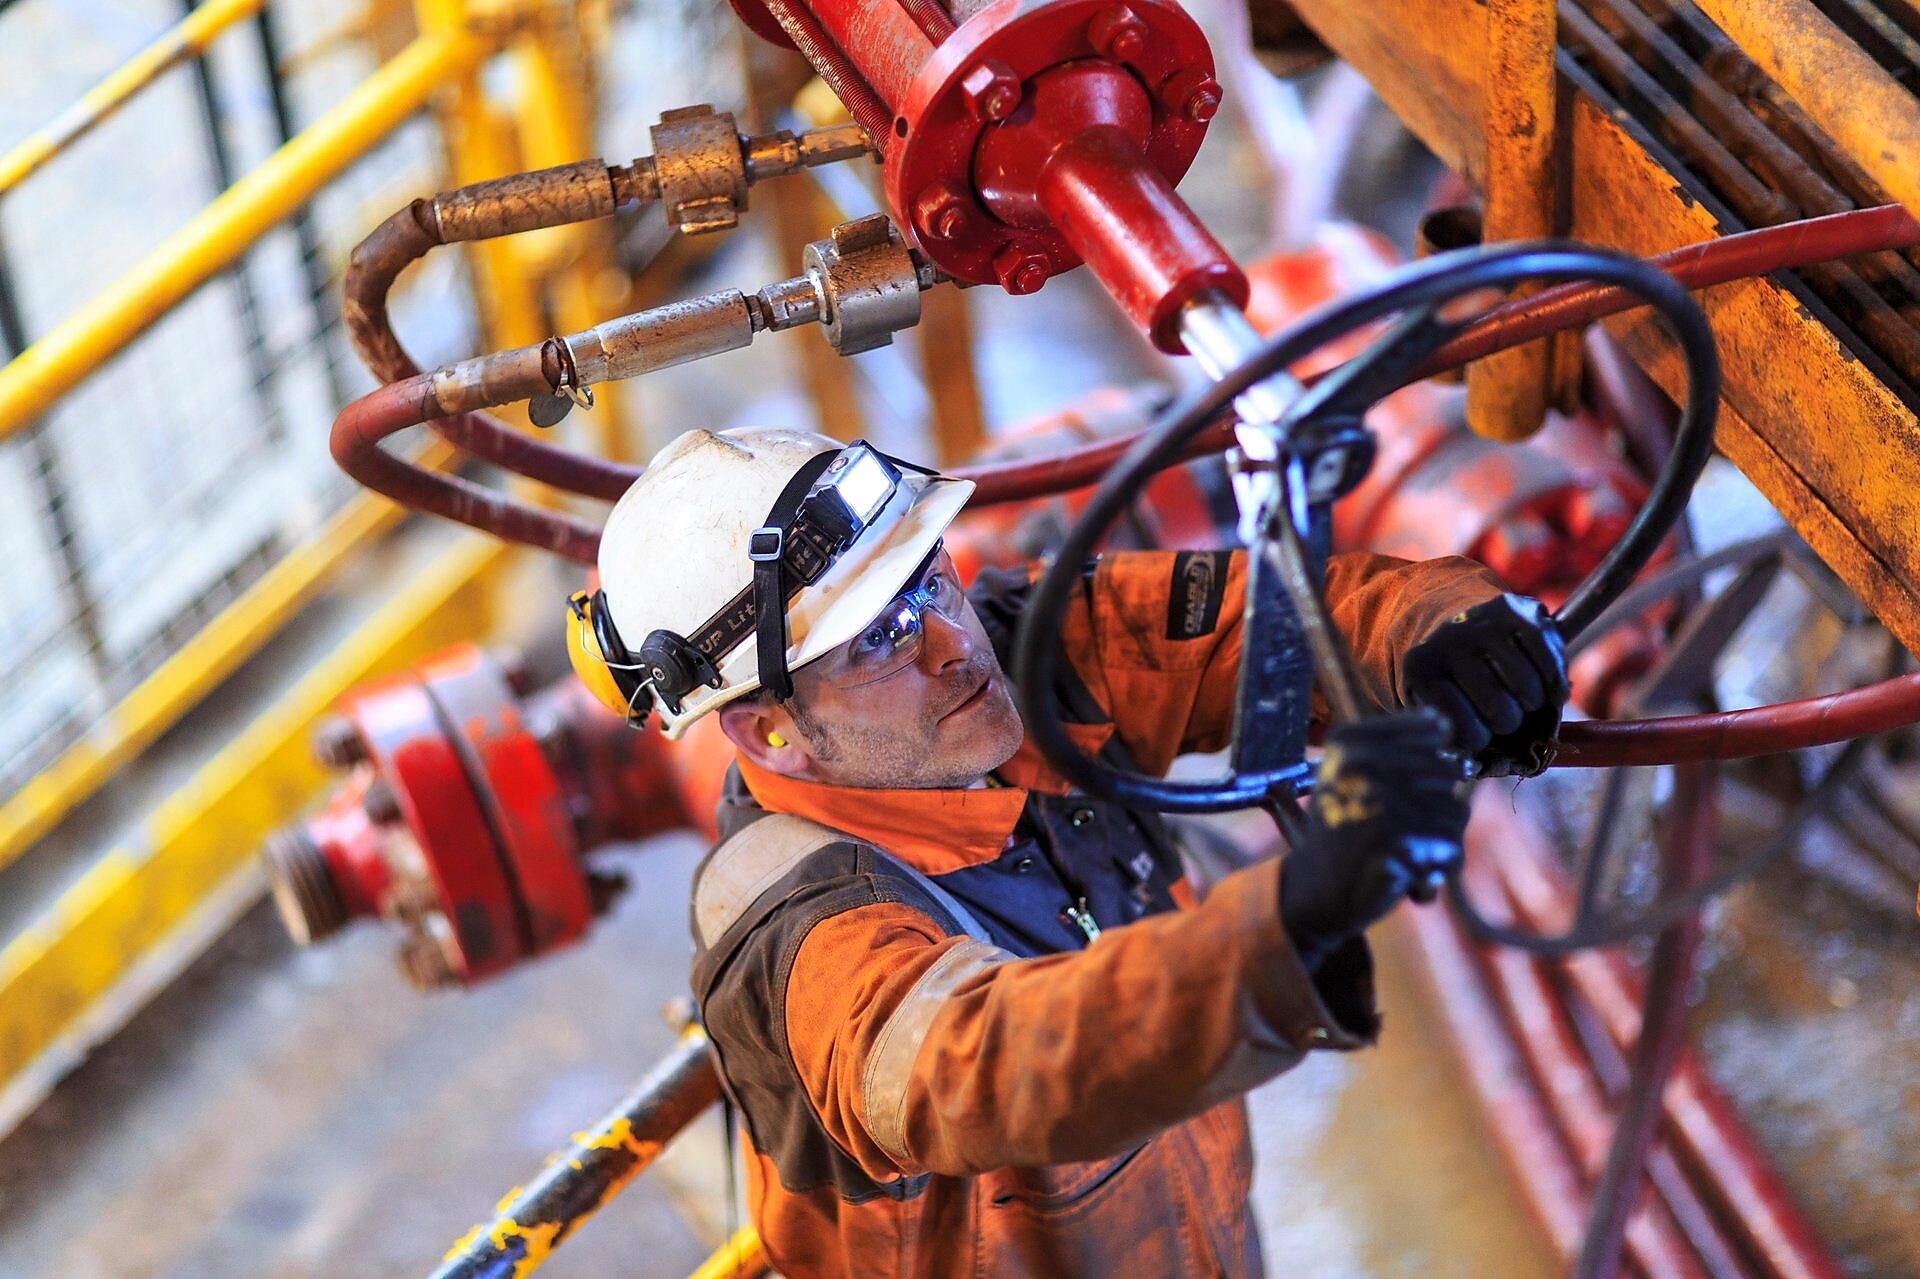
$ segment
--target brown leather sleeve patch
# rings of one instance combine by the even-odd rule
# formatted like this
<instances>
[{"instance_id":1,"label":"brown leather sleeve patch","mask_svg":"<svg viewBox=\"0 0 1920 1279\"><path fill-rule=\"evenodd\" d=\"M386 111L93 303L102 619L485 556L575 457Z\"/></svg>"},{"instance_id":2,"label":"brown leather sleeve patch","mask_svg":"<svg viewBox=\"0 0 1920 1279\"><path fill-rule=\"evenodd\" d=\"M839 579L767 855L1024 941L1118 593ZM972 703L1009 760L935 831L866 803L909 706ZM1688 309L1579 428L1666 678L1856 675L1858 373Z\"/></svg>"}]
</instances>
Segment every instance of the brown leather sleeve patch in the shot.
<instances>
[{"instance_id":1,"label":"brown leather sleeve patch","mask_svg":"<svg viewBox=\"0 0 1920 1279\"><path fill-rule=\"evenodd\" d=\"M1181 552L1175 557L1169 591L1166 618L1166 639L1173 641L1189 640L1212 634L1217 626L1227 586L1228 557L1223 551Z\"/></svg>"}]
</instances>

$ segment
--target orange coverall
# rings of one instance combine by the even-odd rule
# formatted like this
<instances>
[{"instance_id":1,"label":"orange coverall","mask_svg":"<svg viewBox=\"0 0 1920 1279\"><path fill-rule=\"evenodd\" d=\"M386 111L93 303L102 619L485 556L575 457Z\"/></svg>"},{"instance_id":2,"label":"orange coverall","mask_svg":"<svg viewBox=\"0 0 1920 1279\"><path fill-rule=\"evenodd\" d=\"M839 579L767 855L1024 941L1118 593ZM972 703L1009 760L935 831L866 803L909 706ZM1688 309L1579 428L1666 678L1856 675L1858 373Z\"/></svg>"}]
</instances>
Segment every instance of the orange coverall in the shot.
<instances>
[{"instance_id":1,"label":"orange coverall","mask_svg":"<svg viewBox=\"0 0 1920 1279\"><path fill-rule=\"evenodd\" d=\"M789 1276L1258 1275L1262 1266L1247 1203L1252 1163L1242 1093L1297 1063L1310 1048L1353 1049L1377 1033L1366 945L1355 941L1310 978L1295 956L1279 917L1277 859L1227 875L1199 903L1152 836L1156 820L1075 795L1026 742L986 789L876 791L833 787L769 774L742 759L721 810L722 842L696 882L694 983L727 1087L747 1120L751 1211L772 1263ZM1090 751L1116 737L1140 769L1162 773L1177 754L1224 748L1231 732L1245 579L1239 554L1218 553L1208 574L1183 572L1193 555L1119 553L1102 559L1065 620L1064 655L1102 714L1068 729ZM1485 568L1460 558L1412 564L1356 552L1330 561L1327 597L1376 701L1400 704L1398 657L1437 623L1501 591ZM1035 850L1129 884L1093 942L1023 906L1050 872ZM768 813L795 814L847 837L801 856L739 851ZM983 578L971 594L1001 655L1027 581ZM875 848L921 872L993 926L990 940L967 936L941 904L887 870ZM1177 598L1200 578L1210 598Z\"/></svg>"}]
</instances>

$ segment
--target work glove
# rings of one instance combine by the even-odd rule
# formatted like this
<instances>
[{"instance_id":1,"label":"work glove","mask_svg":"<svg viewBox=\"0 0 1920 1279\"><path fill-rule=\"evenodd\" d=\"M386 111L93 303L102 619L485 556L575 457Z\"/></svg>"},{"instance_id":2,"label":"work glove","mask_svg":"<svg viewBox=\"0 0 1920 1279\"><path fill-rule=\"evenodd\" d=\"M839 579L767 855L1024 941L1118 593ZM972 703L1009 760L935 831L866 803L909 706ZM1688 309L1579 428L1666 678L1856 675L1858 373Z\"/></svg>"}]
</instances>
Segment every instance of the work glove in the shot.
<instances>
[{"instance_id":1,"label":"work glove","mask_svg":"<svg viewBox=\"0 0 1920 1279\"><path fill-rule=\"evenodd\" d=\"M1459 865L1469 808L1457 788L1463 774L1459 757L1447 750L1447 723L1436 711L1421 709L1382 715L1329 729L1301 837L1282 865L1280 896L1281 921L1308 972L1390 911L1405 896L1429 901Z\"/></svg>"},{"instance_id":2,"label":"work glove","mask_svg":"<svg viewBox=\"0 0 1920 1279\"><path fill-rule=\"evenodd\" d=\"M1569 690L1564 647L1550 613L1535 599L1507 593L1477 605L1442 622L1407 651L1401 665L1402 694L1408 704L1435 708L1451 722L1456 749L1479 764L1479 776L1534 775L1544 769Z\"/></svg>"}]
</instances>

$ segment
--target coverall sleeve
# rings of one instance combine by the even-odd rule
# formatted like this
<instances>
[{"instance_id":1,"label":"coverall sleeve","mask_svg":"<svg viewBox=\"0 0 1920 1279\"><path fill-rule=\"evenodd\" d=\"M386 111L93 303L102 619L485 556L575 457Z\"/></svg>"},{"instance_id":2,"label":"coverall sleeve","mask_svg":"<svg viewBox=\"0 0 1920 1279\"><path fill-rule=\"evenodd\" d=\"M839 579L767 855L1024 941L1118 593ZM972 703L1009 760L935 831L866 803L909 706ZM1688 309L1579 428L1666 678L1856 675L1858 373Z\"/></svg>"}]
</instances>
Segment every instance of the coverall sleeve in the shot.
<instances>
[{"instance_id":1,"label":"coverall sleeve","mask_svg":"<svg viewBox=\"0 0 1920 1279\"><path fill-rule=\"evenodd\" d=\"M1085 589L1077 594L1063 625L1062 644L1070 663L1115 724L1116 733L1144 772L1162 773L1179 753L1219 750L1229 744L1241 650L1242 612L1246 580L1244 552L1120 553L1102 557ZM1333 556L1328 563L1326 595L1336 624L1348 639L1368 694L1383 708L1401 705L1400 660L1406 650L1440 622L1502 592L1499 583L1484 566L1459 556L1414 563L1362 551Z\"/></svg>"},{"instance_id":2,"label":"coverall sleeve","mask_svg":"<svg viewBox=\"0 0 1920 1279\"><path fill-rule=\"evenodd\" d=\"M928 916L903 903L879 903L844 912L814 927L795 955L786 998L789 1049L811 1101L829 1134L877 1180L928 1172L952 1175L1111 1157L1290 1068L1312 1047L1361 1047L1374 1033L1372 1018L1350 1031L1321 1001L1286 937L1276 910L1279 864L1269 861L1229 875L1193 910L1157 915L1104 932L1087 950L1020 960L972 938L946 938Z\"/></svg>"}]
</instances>

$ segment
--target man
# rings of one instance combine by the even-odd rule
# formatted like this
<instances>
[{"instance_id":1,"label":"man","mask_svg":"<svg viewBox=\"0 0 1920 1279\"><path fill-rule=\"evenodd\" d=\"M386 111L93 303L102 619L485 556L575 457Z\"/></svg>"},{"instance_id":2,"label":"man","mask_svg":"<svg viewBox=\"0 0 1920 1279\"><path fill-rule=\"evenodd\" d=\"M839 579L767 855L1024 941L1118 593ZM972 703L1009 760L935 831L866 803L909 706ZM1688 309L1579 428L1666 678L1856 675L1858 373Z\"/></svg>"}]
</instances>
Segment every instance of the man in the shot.
<instances>
[{"instance_id":1,"label":"man","mask_svg":"<svg viewBox=\"0 0 1920 1279\"><path fill-rule=\"evenodd\" d=\"M1229 874L1196 903L1162 822L1070 791L1026 741L1003 665L1029 577L991 572L964 594L939 540L972 486L806 432L693 432L667 448L612 512L600 551L603 592L574 599L576 666L603 698L678 734L713 713L738 751L720 816L723 841L703 864L694 888L695 989L725 1085L748 1129L751 1210L773 1265L786 1276L1258 1275L1261 1261L1247 1203L1252 1162L1241 1095L1318 1048L1355 1049L1377 1034L1364 930L1413 889L1432 888L1457 862L1466 814L1440 714L1405 711L1330 730L1302 838L1285 858ZM1132 553L1098 560L1065 621L1062 711L1079 743L1159 773L1180 753L1221 749L1230 735L1244 583L1239 555ZM1481 567L1459 559L1416 565L1352 554L1329 565L1328 599L1381 706L1426 702L1445 711L1460 747L1488 762L1523 759L1554 732L1566 687L1558 642L1532 602L1505 597Z\"/></svg>"}]
</instances>

